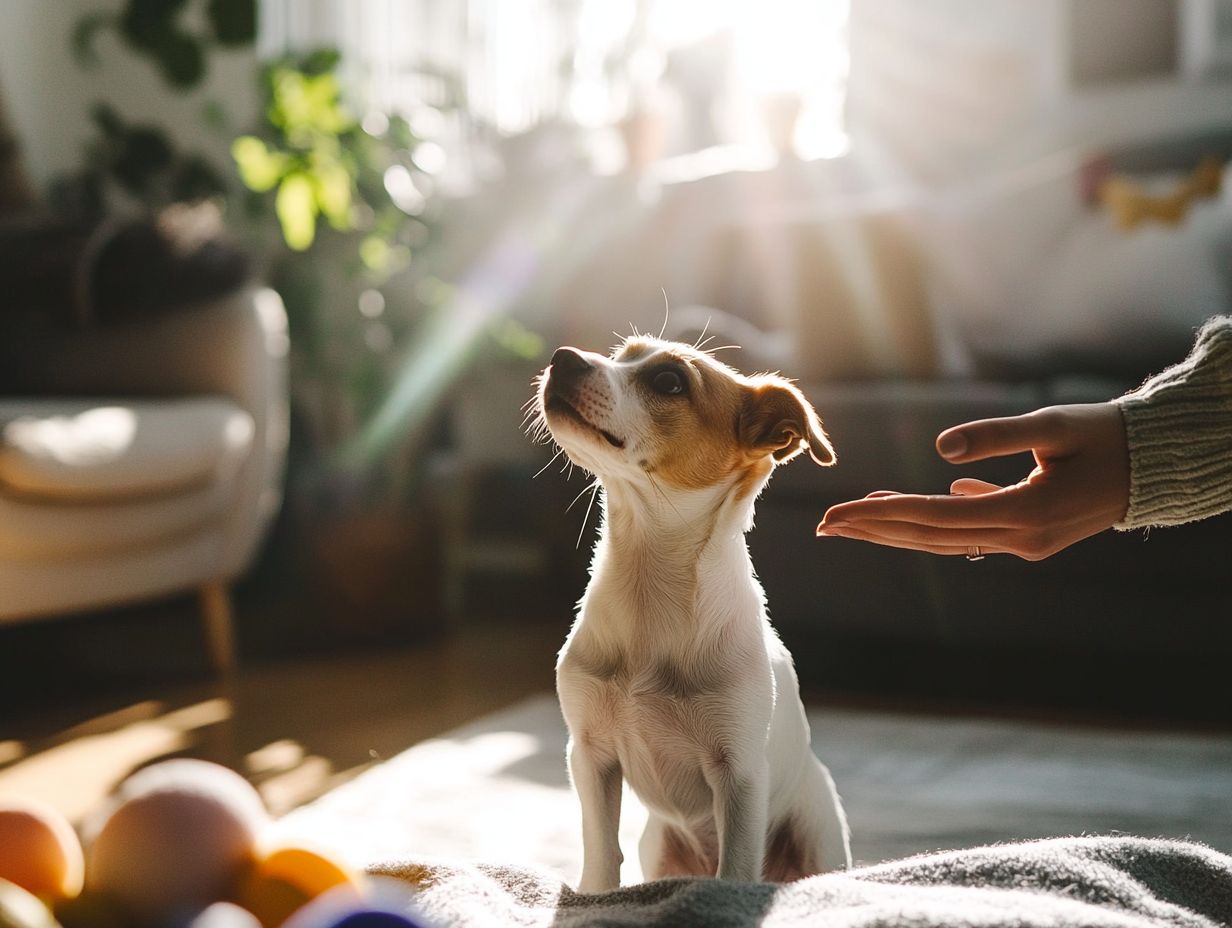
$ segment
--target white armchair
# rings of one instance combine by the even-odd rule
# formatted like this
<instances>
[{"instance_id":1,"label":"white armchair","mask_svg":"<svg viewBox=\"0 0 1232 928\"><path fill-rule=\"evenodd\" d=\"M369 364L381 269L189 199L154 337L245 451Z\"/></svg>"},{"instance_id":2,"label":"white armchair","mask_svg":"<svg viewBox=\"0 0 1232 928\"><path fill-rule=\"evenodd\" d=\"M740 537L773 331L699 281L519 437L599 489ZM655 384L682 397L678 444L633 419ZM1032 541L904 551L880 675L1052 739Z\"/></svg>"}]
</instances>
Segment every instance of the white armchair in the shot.
<instances>
[{"instance_id":1,"label":"white armchair","mask_svg":"<svg viewBox=\"0 0 1232 928\"><path fill-rule=\"evenodd\" d=\"M33 344L0 348L0 357L22 395L0 398L0 623L27 620L147 599L193 589L200 591L209 661L218 672L230 670L236 660L228 585L252 563L264 532L280 503L287 435L286 320L279 296L269 289L249 288L225 298L135 323L107 326Z\"/></svg>"}]
</instances>

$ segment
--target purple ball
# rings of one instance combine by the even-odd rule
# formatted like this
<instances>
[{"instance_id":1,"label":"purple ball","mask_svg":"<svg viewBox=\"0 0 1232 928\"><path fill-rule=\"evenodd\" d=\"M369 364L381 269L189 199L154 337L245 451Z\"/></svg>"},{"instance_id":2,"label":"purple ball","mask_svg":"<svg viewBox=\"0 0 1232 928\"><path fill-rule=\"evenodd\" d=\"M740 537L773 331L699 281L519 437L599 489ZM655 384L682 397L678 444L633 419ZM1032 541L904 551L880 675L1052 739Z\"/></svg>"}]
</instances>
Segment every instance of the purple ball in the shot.
<instances>
[{"instance_id":1,"label":"purple ball","mask_svg":"<svg viewBox=\"0 0 1232 928\"><path fill-rule=\"evenodd\" d=\"M291 916L282 928L436 928L431 922L414 912L413 894L409 888L386 880L373 880L369 885L365 901L357 903L352 893L331 890L313 900Z\"/></svg>"},{"instance_id":2,"label":"purple ball","mask_svg":"<svg viewBox=\"0 0 1232 928\"><path fill-rule=\"evenodd\" d=\"M340 919L329 923L328 928L431 928L427 923L409 916L385 911L368 909L370 910L361 910L345 915Z\"/></svg>"}]
</instances>

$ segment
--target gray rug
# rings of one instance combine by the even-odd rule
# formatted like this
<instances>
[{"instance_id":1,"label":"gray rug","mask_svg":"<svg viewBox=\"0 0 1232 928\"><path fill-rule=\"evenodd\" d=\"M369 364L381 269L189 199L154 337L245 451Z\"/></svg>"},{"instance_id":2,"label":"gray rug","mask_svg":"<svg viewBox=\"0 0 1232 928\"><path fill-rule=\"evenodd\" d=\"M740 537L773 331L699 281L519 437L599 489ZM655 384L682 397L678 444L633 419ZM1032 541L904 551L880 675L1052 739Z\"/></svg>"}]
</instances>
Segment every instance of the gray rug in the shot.
<instances>
[{"instance_id":1,"label":"gray rug","mask_svg":"<svg viewBox=\"0 0 1232 928\"><path fill-rule=\"evenodd\" d=\"M1225 928L1232 923L1232 858L1198 844L1137 838L1098 837L1057 839L939 853L777 884L682 878L644 883L603 894L579 895L549 873L531 868L468 863L424 865L414 861L392 861L372 867L374 873L407 881L419 890L399 907L417 913L435 928L817 928L1084 928Z\"/></svg>"},{"instance_id":2,"label":"gray rug","mask_svg":"<svg viewBox=\"0 0 1232 928\"><path fill-rule=\"evenodd\" d=\"M1113 834L1192 839L1232 853L1232 736L1123 731L1013 721L912 716L826 708L810 711L814 747L833 771L851 822L853 854L858 863L874 863L937 850L1062 835ZM526 701L440 737L411 748L285 818L280 825L285 833L335 849L357 865L394 860L465 860L536 867L571 883L580 869L580 816L566 779L564 763L565 732L554 697L546 695ZM640 880L635 848L644 812L628 794L621 836L627 859L621 876L625 885Z\"/></svg>"}]
</instances>

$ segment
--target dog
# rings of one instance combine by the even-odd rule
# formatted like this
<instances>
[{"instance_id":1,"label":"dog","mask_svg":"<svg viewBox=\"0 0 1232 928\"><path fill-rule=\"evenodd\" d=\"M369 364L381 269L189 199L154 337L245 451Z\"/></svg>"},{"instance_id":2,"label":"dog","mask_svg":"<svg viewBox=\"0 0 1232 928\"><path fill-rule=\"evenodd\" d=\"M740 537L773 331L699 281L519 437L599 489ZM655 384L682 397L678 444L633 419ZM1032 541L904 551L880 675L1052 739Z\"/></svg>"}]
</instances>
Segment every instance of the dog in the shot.
<instances>
[{"instance_id":1,"label":"dog","mask_svg":"<svg viewBox=\"0 0 1232 928\"><path fill-rule=\"evenodd\" d=\"M835 464L835 453L812 406L795 386L779 375L744 376L696 347L636 335L606 355L560 347L538 379L534 405L538 425L575 464L594 474L602 493L603 520L589 582L556 667L558 697L569 732L568 770L582 810L583 862L579 891L596 892L617 888L622 857L618 833L623 778L650 812L638 851L645 879L704 875L738 881L786 881L850 866L849 828L833 779L810 749L810 734L790 654L771 627L743 535L752 525L754 502L774 468L804 451L820 466Z\"/></svg>"}]
</instances>

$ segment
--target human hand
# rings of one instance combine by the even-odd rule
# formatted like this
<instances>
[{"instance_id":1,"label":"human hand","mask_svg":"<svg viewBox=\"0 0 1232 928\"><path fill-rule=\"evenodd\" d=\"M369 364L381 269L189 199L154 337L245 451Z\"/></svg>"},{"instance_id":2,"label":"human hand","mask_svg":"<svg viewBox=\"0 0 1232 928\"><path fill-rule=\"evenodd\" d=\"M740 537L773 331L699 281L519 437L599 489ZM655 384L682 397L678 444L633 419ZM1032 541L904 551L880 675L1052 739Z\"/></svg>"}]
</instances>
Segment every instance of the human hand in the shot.
<instances>
[{"instance_id":1,"label":"human hand","mask_svg":"<svg viewBox=\"0 0 1232 928\"><path fill-rule=\"evenodd\" d=\"M1041 560L1074 543L1109 528L1125 516L1129 498L1129 464L1125 428L1119 408L1111 403L1054 406L1019 416L975 421L951 428L938 435L937 450L949 462L960 464L1032 450L1036 463L1033 472L1008 488L967 477L953 481L950 496L877 491L864 498L830 507L817 529L818 536L839 536L939 554L976 556L1005 552L1032 561Z\"/></svg>"}]
</instances>

